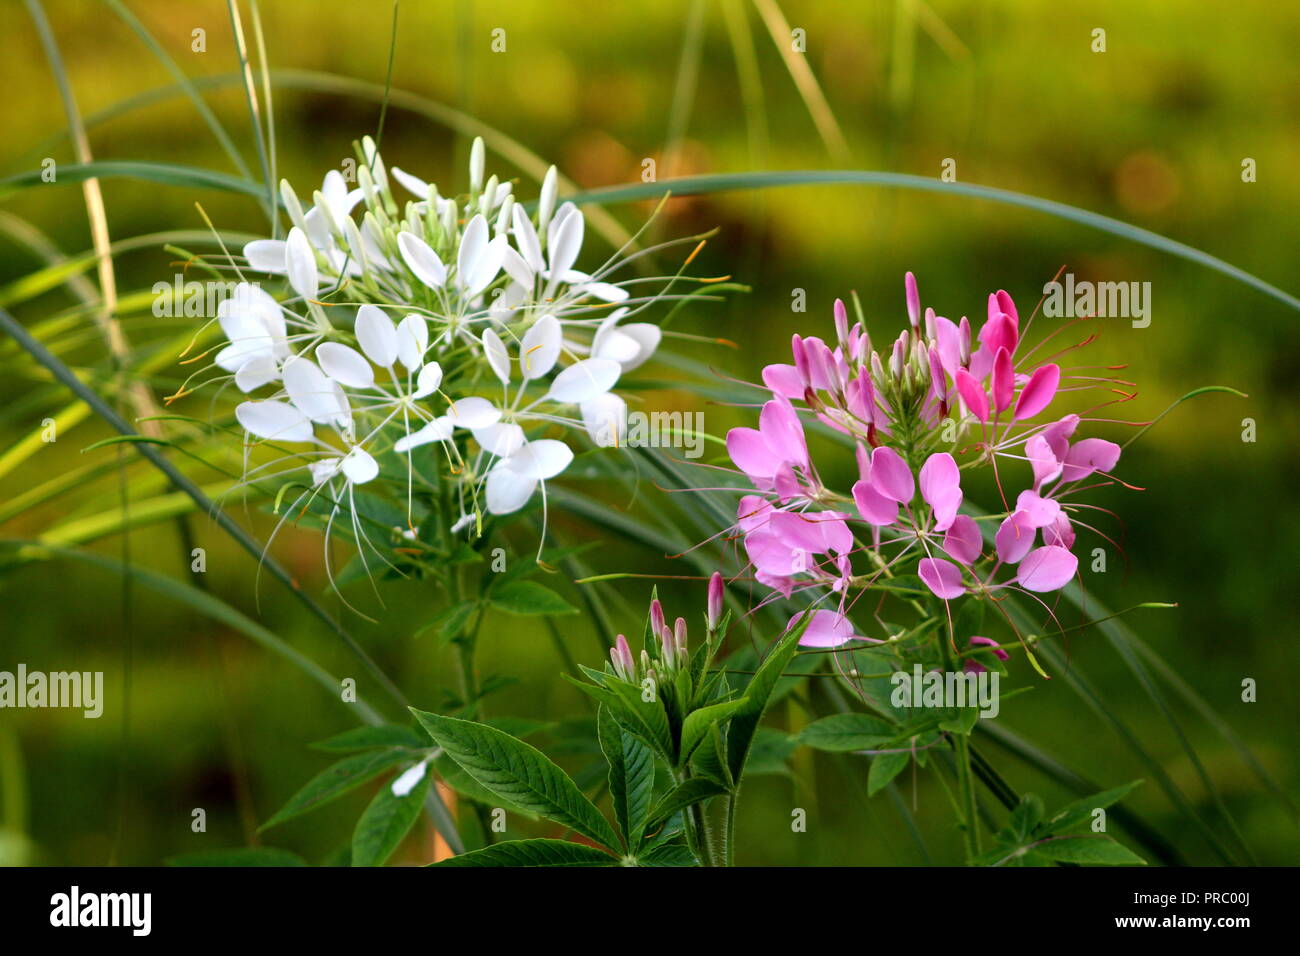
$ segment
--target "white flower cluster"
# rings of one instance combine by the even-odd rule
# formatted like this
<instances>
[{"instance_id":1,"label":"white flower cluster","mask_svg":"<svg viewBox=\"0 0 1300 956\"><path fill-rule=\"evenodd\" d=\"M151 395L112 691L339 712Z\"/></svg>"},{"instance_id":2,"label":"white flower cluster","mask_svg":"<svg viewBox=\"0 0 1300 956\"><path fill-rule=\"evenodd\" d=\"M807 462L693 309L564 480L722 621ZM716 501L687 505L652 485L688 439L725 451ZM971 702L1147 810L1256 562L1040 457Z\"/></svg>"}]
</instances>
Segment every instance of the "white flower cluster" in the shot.
<instances>
[{"instance_id":1,"label":"white flower cluster","mask_svg":"<svg viewBox=\"0 0 1300 956\"><path fill-rule=\"evenodd\" d=\"M460 530L482 513L507 514L527 504L537 487L569 466L574 453L563 441L532 436L552 425L583 428L602 445L624 434L627 403L611 391L623 373L647 361L662 336L656 324L623 321L655 300L634 295L612 275L629 260L615 256L591 274L574 269L584 238L584 216L572 202L556 206L556 173L550 169L533 216L513 198L512 183L483 178L483 143L476 139L471 153L469 194L458 199L443 197L435 186L398 169L387 170L370 138L360 144L355 189L336 170L328 173L306 213L286 181L280 195L293 226L285 239L251 241L243 249L247 271L284 277L295 295L280 302L256 285L243 281L219 308L218 321L229 342L214 358L244 394L262 393L236 407L237 421L252 436L270 443L304 443L313 484L345 492L379 477L383 455L406 455L419 446L440 442L459 490ZM396 182L416 197L400 206L390 183ZM409 487L412 469L402 462Z\"/></svg>"}]
</instances>

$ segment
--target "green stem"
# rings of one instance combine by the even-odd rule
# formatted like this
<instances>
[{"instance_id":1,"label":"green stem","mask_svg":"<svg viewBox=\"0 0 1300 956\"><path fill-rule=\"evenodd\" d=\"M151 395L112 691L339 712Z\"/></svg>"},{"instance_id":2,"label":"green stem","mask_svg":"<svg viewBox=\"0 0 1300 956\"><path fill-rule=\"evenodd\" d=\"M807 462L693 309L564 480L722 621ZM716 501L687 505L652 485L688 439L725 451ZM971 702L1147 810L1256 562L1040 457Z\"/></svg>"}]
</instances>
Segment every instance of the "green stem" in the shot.
<instances>
[{"instance_id":1,"label":"green stem","mask_svg":"<svg viewBox=\"0 0 1300 956\"><path fill-rule=\"evenodd\" d=\"M738 800L738 792L734 792L725 798L724 817L723 867L734 867L734 848L735 838L736 804Z\"/></svg>"}]
</instances>

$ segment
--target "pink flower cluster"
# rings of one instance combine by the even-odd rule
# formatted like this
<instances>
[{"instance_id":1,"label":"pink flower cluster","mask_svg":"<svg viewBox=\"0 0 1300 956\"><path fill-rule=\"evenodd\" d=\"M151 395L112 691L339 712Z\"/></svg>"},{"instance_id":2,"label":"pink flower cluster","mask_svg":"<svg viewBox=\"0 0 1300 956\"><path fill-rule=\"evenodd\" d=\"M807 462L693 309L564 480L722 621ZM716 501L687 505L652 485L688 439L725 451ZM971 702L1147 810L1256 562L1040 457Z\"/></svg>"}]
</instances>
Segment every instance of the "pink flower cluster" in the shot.
<instances>
[{"instance_id":1,"label":"pink flower cluster","mask_svg":"<svg viewBox=\"0 0 1300 956\"><path fill-rule=\"evenodd\" d=\"M915 573L933 594L946 601L1009 587L1041 594L1060 590L1077 574L1070 498L1092 474L1106 475L1118 462L1120 446L1097 437L1072 441L1081 418L1073 413L1044 424L1034 422L1062 390L1062 370L1056 363L1032 361L1033 349L1025 349L1016 305L1004 290L988 296L988 316L974 340L966 317L955 323L921 307L914 276L906 274L909 325L883 354L875 352L861 321L850 326L844 303L835 302L836 343L793 336L793 363L766 366L762 380L773 396L760 409L758 428L733 428L726 437L729 456L758 492L740 499L737 528L758 581L788 598L797 590L829 606L816 610L801 643L831 648L858 638L847 614L858 597L894 576ZM988 548L975 518L963 513L962 470L990 466L1003 487L998 458L1029 463L1028 486L990 517L1000 522ZM825 486L809 451L801 412L854 440L859 477L847 494Z\"/></svg>"}]
</instances>

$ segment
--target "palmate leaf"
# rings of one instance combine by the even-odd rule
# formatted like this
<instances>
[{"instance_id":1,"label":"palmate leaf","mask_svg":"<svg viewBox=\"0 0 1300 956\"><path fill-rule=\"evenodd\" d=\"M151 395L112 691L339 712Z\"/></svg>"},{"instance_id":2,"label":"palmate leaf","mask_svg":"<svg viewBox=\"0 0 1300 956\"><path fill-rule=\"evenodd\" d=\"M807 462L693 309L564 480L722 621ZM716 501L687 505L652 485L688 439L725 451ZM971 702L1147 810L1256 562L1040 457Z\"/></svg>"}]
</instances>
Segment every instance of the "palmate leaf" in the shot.
<instances>
[{"instance_id":1,"label":"palmate leaf","mask_svg":"<svg viewBox=\"0 0 1300 956\"><path fill-rule=\"evenodd\" d=\"M612 716L608 708L601 706L597 716L598 735L601 748L609 765L608 782L616 818L624 835L627 848L631 850L640 844L652 800L655 776L654 759L650 748L623 728Z\"/></svg>"},{"instance_id":2,"label":"palmate leaf","mask_svg":"<svg viewBox=\"0 0 1300 956\"><path fill-rule=\"evenodd\" d=\"M481 785L502 798L565 826L612 850L619 846L619 838L609 823L567 774L534 747L488 725L433 714L412 708L412 713L444 752Z\"/></svg>"},{"instance_id":3,"label":"palmate leaf","mask_svg":"<svg viewBox=\"0 0 1300 956\"><path fill-rule=\"evenodd\" d=\"M821 750L835 752L849 752L878 748L898 736L898 728L880 719L861 713L853 712L834 714L815 720L804 727L798 736L798 743Z\"/></svg>"},{"instance_id":4,"label":"palmate leaf","mask_svg":"<svg viewBox=\"0 0 1300 956\"><path fill-rule=\"evenodd\" d=\"M440 867L605 867L619 865L620 861L599 849L581 844L556 839L531 839L499 843L450 858L430 865Z\"/></svg>"},{"instance_id":5,"label":"palmate leaf","mask_svg":"<svg viewBox=\"0 0 1300 956\"><path fill-rule=\"evenodd\" d=\"M361 816L354 830L352 841L351 865L355 867L378 866L383 864L396 849L420 816L424 800L429 789L432 773L426 768L425 774L410 792L402 796L395 795L390 784L382 786Z\"/></svg>"},{"instance_id":6,"label":"palmate leaf","mask_svg":"<svg viewBox=\"0 0 1300 956\"><path fill-rule=\"evenodd\" d=\"M680 765L686 763L709 731L710 727L721 721L731 718L747 708L749 702L747 697L735 700L725 701L699 708L689 713L683 723L679 760Z\"/></svg>"}]
</instances>

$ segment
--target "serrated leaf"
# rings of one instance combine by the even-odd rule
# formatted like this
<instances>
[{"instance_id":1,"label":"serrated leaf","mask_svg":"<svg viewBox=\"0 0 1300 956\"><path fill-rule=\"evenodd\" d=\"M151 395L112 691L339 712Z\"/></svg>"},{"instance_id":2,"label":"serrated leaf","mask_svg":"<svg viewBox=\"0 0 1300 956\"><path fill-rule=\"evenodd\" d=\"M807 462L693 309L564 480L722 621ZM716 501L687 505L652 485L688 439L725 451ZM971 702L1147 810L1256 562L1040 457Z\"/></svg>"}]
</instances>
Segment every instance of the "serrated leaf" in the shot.
<instances>
[{"instance_id":1,"label":"serrated leaf","mask_svg":"<svg viewBox=\"0 0 1300 956\"><path fill-rule=\"evenodd\" d=\"M488 597L492 607L510 614L521 616L566 615L578 613L578 609L572 606L558 594L540 583L529 580L517 580L505 584L493 590Z\"/></svg>"},{"instance_id":2,"label":"serrated leaf","mask_svg":"<svg viewBox=\"0 0 1300 956\"><path fill-rule=\"evenodd\" d=\"M636 858L636 865L644 867L694 867L699 865L698 861L686 846L674 843L661 845L653 848Z\"/></svg>"},{"instance_id":3,"label":"serrated leaf","mask_svg":"<svg viewBox=\"0 0 1300 956\"><path fill-rule=\"evenodd\" d=\"M728 793L727 789L716 782L702 777L692 777L685 780L662 797L651 812L647 830L652 832L666 823L677 813L705 800Z\"/></svg>"},{"instance_id":4,"label":"serrated leaf","mask_svg":"<svg viewBox=\"0 0 1300 956\"><path fill-rule=\"evenodd\" d=\"M830 752L844 752L876 749L898 736L900 729L882 720L862 713L842 713L828 716L814 721L803 728L797 739L799 744Z\"/></svg>"},{"instance_id":5,"label":"serrated leaf","mask_svg":"<svg viewBox=\"0 0 1300 956\"><path fill-rule=\"evenodd\" d=\"M598 732L601 748L609 765L608 780L614 811L628 848L639 846L652 800L655 774L653 756L648 746L624 729L611 714L608 708L602 706L598 713Z\"/></svg>"},{"instance_id":6,"label":"serrated leaf","mask_svg":"<svg viewBox=\"0 0 1300 956\"><path fill-rule=\"evenodd\" d=\"M298 855L286 850L268 847L245 847L191 852L170 857L166 861L167 866L180 867L305 867L309 864Z\"/></svg>"},{"instance_id":7,"label":"serrated leaf","mask_svg":"<svg viewBox=\"0 0 1300 956\"><path fill-rule=\"evenodd\" d=\"M731 717L747 706L748 699L743 697L736 700L725 701L697 709L689 713L683 723L679 759L679 763L685 763L706 735L713 724Z\"/></svg>"},{"instance_id":8,"label":"serrated leaf","mask_svg":"<svg viewBox=\"0 0 1300 956\"><path fill-rule=\"evenodd\" d=\"M563 825L611 849L619 845L618 837L609 823L566 773L531 745L487 725L411 709L424 728L452 759L482 786L505 799Z\"/></svg>"},{"instance_id":9,"label":"serrated leaf","mask_svg":"<svg viewBox=\"0 0 1300 956\"><path fill-rule=\"evenodd\" d=\"M1051 816L1044 829L1049 833L1059 833L1088 820L1096 809L1108 807L1120 801L1143 781L1136 780L1128 783L1073 802L1063 807Z\"/></svg>"},{"instance_id":10,"label":"serrated leaf","mask_svg":"<svg viewBox=\"0 0 1300 956\"><path fill-rule=\"evenodd\" d=\"M620 861L601 850L581 844L553 839L531 839L504 842L450 858L431 865L438 867L534 867L553 866L576 867L605 867L618 865Z\"/></svg>"},{"instance_id":11,"label":"serrated leaf","mask_svg":"<svg viewBox=\"0 0 1300 956\"><path fill-rule=\"evenodd\" d=\"M393 794L391 783L385 783L364 811L353 832L351 855L351 865L355 867L381 866L396 849L419 817L432 777L430 769L426 765L426 772L420 781L404 797Z\"/></svg>"},{"instance_id":12,"label":"serrated leaf","mask_svg":"<svg viewBox=\"0 0 1300 956\"><path fill-rule=\"evenodd\" d=\"M728 761L731 775L737 786L741 784L753 739L778 681L797 649L798 641L811 619L811 615L806 615L800 625L785 635L758 668L744 690L746 705L732 715L728 729Z\"/></svg>"},{"instance_id":13,"label":"serrated leaf","mask_svg":"<svg viewBox=\"0 0 1300 956\"><path fill-rule=\"evenodd\" d=\"M376 726L364 726L346 731L322 741L310 744L311 749L327 752L338 752L342 753L392 747L415 749L426 749L431 747L431 741L424 735L415 729L398 725L387 724Z\"/></svg>"},{"instance_id":14,"label":"serrated leaf","mask_svg":"<svg viewBox=\"0 0 1300 956\"><path fill-rule=\"evenodd\" d=\"M1145 860L1105 835L1049 838L1032 847L1037 853L1057 861L1088 865L1145 865Z\"/></svg>"},{"instance_id":15,"label":"serrated leaf","mask_svg":"<svg viewBox=\"0 0 1300 956\"><path fill-rule=\"evenodd\" d=\"M903 751L878 754L872 759L868 775L867 793L869 797L873 796L890 783L910 763L910 753Z\"/></svg>"},{"instance_id":16,"label":"serrated leaf","mask_svg":"<svg viewBox=\"0 0 1300 956\"><path fill-rule=\"evenodd\" d=\"M400 762L409 759L410 755L404 751L388 749L361 753L341 760L314 777L305 785L275 814L259 828L259 832L279 824L331 802Z\"/></svg>"}]
</instances>

